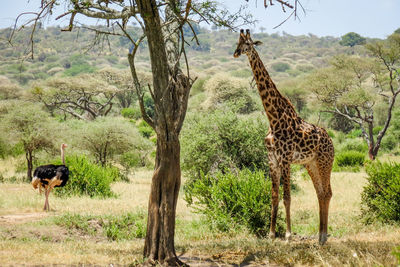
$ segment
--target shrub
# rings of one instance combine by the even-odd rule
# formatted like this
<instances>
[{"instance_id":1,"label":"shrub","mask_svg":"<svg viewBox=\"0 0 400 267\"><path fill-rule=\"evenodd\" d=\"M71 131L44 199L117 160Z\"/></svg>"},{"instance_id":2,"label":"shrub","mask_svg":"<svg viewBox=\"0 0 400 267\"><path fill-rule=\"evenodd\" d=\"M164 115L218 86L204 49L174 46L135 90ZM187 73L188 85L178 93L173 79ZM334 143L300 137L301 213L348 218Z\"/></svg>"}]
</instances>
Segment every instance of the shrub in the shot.
<instances>
[{"instance_id":1,"label":"shrub","mask_svg":"<svg viewBox=\"0 0 400 267\"><path fill-rule=\"evenodd\" d=\"M126 172L127 172L132 168L148 166L149 164L147 157L150 153L150 151L136 150L132 150L134 151L127 152L122 155L121 154L120 161L121 165L124 167Z\"/></svg>"},{"instance_id":2,"label":"shrub","mask_svg":"<svg viewBox=\"0 0 400 267\"><path fill-rule=\"evenodd\" d=\"M381 148L387 151L389 151L393 150L398 146L399 142L399 138L393 134L389 132L389 134L386 134L382 140L381 144Z\"/></svg>"},{"instance_id":3,"label":"shrub","mask_svg":"<svg viewBox=\"0 0 400 267\"><path fill-rule=\"evenodd\" d=\"M129 152L133 149L137 151L145 151L151 148L150 142L141 136L136 128L130 123L125 120L108 117L110 118L102 118L95 121L81 123L80 132L76 138L79 138L78 143L81 147L87 149L95 157L96 162L104 166L108 165L111 160L124 153Z\"/></svg>"},{"instance_id":4,"label":"shrub","mask_svg":"<svg viewBox=\"0 0 400 267\"><path fill-rule=\"evenodd\" d=\"M224 111L218 110L206 116L199 114L193 115L186 120L181 139L182 147L182 166L183 170L187 171L191 180L200 177L200 173L208 174L210 172L222 171L226 169L239 169L244 168L268 170L268 160L267 151L264 145L264 140L268 127L265 117L258 116L250 117L239 116L231 111Z\"/></svg>"},{"instance_id":5,"label":"shrub","mask_svg":"<svg viewBox=\"0 0 400 267\"><path fill-rule=\"evenodd\" d=\"M119 217L111 216L105 218L102 225L106 236L109 240L131 240L135 238L144 238L146 233L145 212L141 212L136 214L128 213Z\"/></svg>"},{"instance_id":6,"label":"shrub","mask_svg":"<svg viewBox=\"0 0 400 267\"><path fill-rule=\"evenodd\" d=\"M66 164L69 169L69 180L66 186L56 189L55 194L59 196L68 196L75 195L79 196L83 195L87 195L91 197L112 197L116 195L111 190L111 183L122 178L117 168L113 167L101 167L91 162L84 156L72 156L66 158Z\"/></svg>"},{"instance_id":7,"label":"shrub","mask_svg":"<svg viewBox=\"0 0 400 267\"><path fill-rule=\"evenodd\" d=\"M142 238L145 236L146 226L146 220L145 213L141 211L140 212L123 214L118 216L112 215L106 215L98 216L74 214L65 214L61 216L54 217L55 224L60 226L65 227L69 230L74 230L78 231L82 234L87 235L103 234L110 240L116 241L117 240L131 240L135 238Z\"/></svg>"},{"instance_id":8,"label":"shrub","mask_svg":"<svg viewBox=\"0 0 400 267\"><path fill-rule=\"evenodd\" d=\"M121 115L125 118L133 119L136 120L140 118L141 118L141 112L139 108L137 107L134 108L130 107L128 108L123 108L121 111Z\"/></svg>"},{"instance_id":9,"label":"shrub","mask_svg":"<svg viewBox=\"0 0 400 267\"><path fill-rule=\"evenodd\" d=\"M364 140L360 138L355 138L357 139L345 139L344 141L340 142L340 144L338 147L338 151L344 151L342 152L349 151L356 151L364 153L367 153L368 151L368 146Z\"/></svg>"},{"instance_id":10,"label":"shrub","mask_svg":"<svg viewBox=\"0 0 400 267\"><path fill-rule=\"evenodd\" d=\"M290 69L290 65L287 63L282 62L279 62L275 63L271 65L272 69L278 72L285 72Z\"/></svg>"},{"instance_id":11,"label":"shrub","mask_svg":"<svg viewBox=\"0 0 400 267\"><path fill-rule=\"evenodd\" d=\"M379 162L371 162L366 166L367 180L367 185L365 186L361 196L362 213L367 223L376 219L385 222L400 222L400 164L396 163L383 163Z\"/></svg>"},{"instance_id":12,"label":"shrub","mask_svg":"<svg viewBox=\"0 0 400 267\"><path fill-rule=\"evenodd\" d=\"M143 119L139 124L138 126L138 130L140 134L144 137L149 138L153 135L155 134L155 133L152 127L147 124Z\"/></svg>"},{"instance_id":13,"label":"shrub","mask_svg":"<svg viewBox=\"0 0 400 267\"><path fill-rule=\"evenodd\" d=\"M379 134L379 133L383 128L383 126L377 126L373 128L373 135L375 135L375 136Z\"/></svg>"},{"instance_id":14,"label":"shrub","mask_svg":"<svg viewBox=\"0 0 400 267\"><path fill-rule=\"evenodd\" d=\"M353 138L362 137L362 130L360 129L355 129L353 130L349 133L347 135L348 138Z\"/></svg>"},{"instance_id":15,"label":"shrub","mask_svg":"<svg viewBox=\"0 0 400 267\"><path fill-rule=\"evenodd\" d=\"M240 113L249 113L256 110L256 105L253 99L250 94L248 82L244 79L237 78L224 74L217 74L205 82L204 87L206 89L208 97L205 103L206 108L210 109L214 109L220 106L226 105Z\"/></svg>"},{"instance_id":16,"label":"shrub","mask_svg":"<svg viewBox=\"0 0 400 267\"><path fill-rule=\"evenodd\" d=\"M365 158L365 153L360 152L356 151L350 151L344 151L340 153L337 154L335 158L336 160L336 162L339 167L354 166L361 166L364 164Z\"/></svg>"},{"instance_id":17,"label":"shrub","mask_svg":"<svg viewBox=\"0 0 400 267\"><path fill-rule=\"evenodd\" d=\"M87 73L92 73L96 71L96 68L90 65L88 64L90 63L82 63L84 64L76 65L72 65L71 67L64 71L64 75L67 76L77 76L78 74Z\"/></svg>"},{"instance_id":18,"label":"shrub","mask_svg":"<svg viewBox=\"0 0 400 267\"><path fill-rule=\"evenodd\" d=\"M200 78L196 80L191 89L191 95L195 95L204 91L204 83L205 83L207 79L205 78Z\"/></svg>"},{"instance_id":19,"label":"shrub","mask_svg":"<svg viewBox=\"0 0 400 267\"><path fill-rule=\"evenodd\" d=\"M265 236L269 232L271 204L271 196L269 193L271 186L270 179L266 180L264 172L259 170L252 172L248 169L244 169L235 174L228 170L224 173L219 171L213 175L201 175L201 178L186 184L184 188L185 195L184 197L188 204L194 208L196 212L204 214L211 227L225 232L241 225L246 227L249 231L259 236ZM277 225L277 234L283 233L283 221L279 214Z\"/></svg>"}]
</instances>

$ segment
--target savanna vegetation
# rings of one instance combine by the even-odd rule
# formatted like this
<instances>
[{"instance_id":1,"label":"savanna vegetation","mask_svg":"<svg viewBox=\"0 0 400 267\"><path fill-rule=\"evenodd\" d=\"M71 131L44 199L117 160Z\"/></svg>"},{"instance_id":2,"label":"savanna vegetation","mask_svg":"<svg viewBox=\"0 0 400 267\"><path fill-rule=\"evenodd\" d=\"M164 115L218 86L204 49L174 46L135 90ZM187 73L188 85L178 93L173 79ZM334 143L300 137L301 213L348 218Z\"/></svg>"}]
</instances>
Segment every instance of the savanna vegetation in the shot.
<instances>
[{"instance_id":1,"label":"savanna vegetation","mask_svg":"<svg viewBox=\"0 0 400 267\"><path fill-rule=\"evenodd\" d=\"M318 220L318 205L313 186L307 173L301 166L292 166L292 219L294 238L289 244L280 239L273 241L266 237L270 219L269 170L264 140L268 126L246 57L235 60L232 56L238 36L227 30L215 28L210 30L193 23L192 28L184 27L182 31L190 45L185 49L192 77L197 77L190 92L186 120L182 121L180 161L183 173L183 181L176 209L175 244L180 259L192 265L233 264L274 265L392 266L400 264L400 112L399 100L400 36L399 31L383 40L369 39L352 32L342 37L293 36L283 32L271 33L254 33L252 37L268 45L257 48L279 90L291 100L299 114L308 121L325 127L334 141L336 154L332 177L333 195L329 219L329 241L322 248L317 244ZM61 32L61 27L36 25L34 58L23 58L31 28L27 27L16 33L12 47L7 42L12 31L9 27L0 31L0 265L21 264L141 264L148 222L147 208L155 162L159 160L160 138L164 138L154 123L160 116L160 103L153 91L137 94L136 81L143 88L154 88L147 41L137 47L135 58L136 79L132 79L128 54L131 45L128 37L108 35L106 39L109 46L101 48L98 32L81 27L78 32ZM50 214L41 212L43 197L34 192L28 182L36 166L46 163L59 163L59 143L67 143L66 162L72 173L67 187L56 189L52 200L54 209ZM128 25L125 30L138 40L143 30L137 25ZM278 232L283 232L284 216L279 214ZM193 29L200 43L193 38Z\"/></svg>"}]
</instances>

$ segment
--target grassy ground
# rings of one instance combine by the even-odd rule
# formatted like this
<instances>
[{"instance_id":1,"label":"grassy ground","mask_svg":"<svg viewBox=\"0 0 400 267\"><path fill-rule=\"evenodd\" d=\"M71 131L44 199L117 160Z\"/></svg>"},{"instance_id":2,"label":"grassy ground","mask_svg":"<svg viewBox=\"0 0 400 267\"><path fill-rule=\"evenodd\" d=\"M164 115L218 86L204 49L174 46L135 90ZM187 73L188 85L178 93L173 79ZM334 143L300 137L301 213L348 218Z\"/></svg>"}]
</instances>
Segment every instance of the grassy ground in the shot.
<instances>
[{"instance_id":1,"label":"grassy ground","mask_svg":"<svg viewBox=\"0 0 400 267\"><path fill-rule=\"evenodd\" d=\"M50 206L53 210L48 213L42 212L44 198L32 189L30 185L19 182L0 184L0 266L25 264L34 265L65 264L63 265L84 264L106 265L111 263L124 265L141 263L142 257L145 216L151 179L151 171L138 171L131 178L131 183L115 183L112 188L120 196L110 199L93 199L84 197L62 198L50 197ZM398 263L392 254L395 247L400 245L400 227L375 224L366 226L360 221L360 193L365 182L365 173L333 173L332 180L333 197L331 202L329 231L331 235L326 246L320 247L317 242L318 222L318 203L311 181L306 178L296 177L300 190L292 196L293 230L296 234L290 243L280 240L258 239L247 233L241 232L234 232L226 234L211 232L197 214L193 214L181 198L178 203L177 212L176 246L177 252L183 260L194 266L247 265L288 265L357 266L361 265L374 266L394 266ZM0 162L0 173L13 172L5 169L5 162Z\"/></svg>"}]
</instances>

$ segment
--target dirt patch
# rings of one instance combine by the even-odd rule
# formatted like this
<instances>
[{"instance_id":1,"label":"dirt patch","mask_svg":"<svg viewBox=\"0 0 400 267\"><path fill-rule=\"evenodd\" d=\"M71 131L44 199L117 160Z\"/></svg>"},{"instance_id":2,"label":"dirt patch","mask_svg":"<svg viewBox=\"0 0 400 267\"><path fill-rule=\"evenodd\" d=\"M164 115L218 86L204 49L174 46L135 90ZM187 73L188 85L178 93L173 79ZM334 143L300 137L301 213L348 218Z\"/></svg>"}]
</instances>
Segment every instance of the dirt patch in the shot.
<instances>
[{"instance_id":1,"label":"dirt patch","mask_svg":"<svg viewBox=\"0 0 400 267\"><path fill-rule=\"evenodd\" d=\"M0 216L0 224L17 224L24 223L32 221L36 221L41 219L47 216L47 214L43 212L37 212L33 213L13 214L8 215L4 215Z\"/></svg>"}]
</instances>

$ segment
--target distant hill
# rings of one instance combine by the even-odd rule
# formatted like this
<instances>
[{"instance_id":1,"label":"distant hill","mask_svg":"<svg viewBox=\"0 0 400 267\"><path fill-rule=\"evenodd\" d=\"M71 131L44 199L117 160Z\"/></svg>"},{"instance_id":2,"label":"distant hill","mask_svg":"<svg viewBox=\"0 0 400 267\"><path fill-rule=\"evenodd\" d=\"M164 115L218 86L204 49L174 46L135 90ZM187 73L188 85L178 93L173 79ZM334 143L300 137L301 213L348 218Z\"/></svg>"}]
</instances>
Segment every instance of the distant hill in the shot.
<instances>
[{"instance_id":1,"label":"distant hill","mask_svg":"<svg viewBox=\"0 0 400 267\"><path fill-rule=\"evenodd\" d=\"M60 27L39 28L34 36L34 59L24 57L29 49L30 28L26 28L16 33L13 43L9 44L8 39L11 32L10 28L0 29L0 74L26 87L31 81L46 79L54 75L74 76L80 73L91 72L109 66L122 69L128 68L127 55L130 46L128 38L118 36L99 36L85 28L76 29L72 32L62 32ZM340 39L332 37L318 37L312 34L299 36L292 36L284 32L271 34L261 33L253 34L253 39L258 39L264 43L258 50L267 67L277 81L309 72L326 64L327 59L336 54L349 51L349 47L344 47L339 44ZM236 45L238 34L226 30L212 31L197 27L196 29L200 45L195 44L188 30L186 39L190 44L188 52L190 66L197 76L208 76L223 71L237 77L252 77L246 58L234 59L232 55ZM145 71L151 69L145 42L137 55L137 67ZM141 29L129 26L128 31L139 34Z\"/></svg>"}]
</instances>

